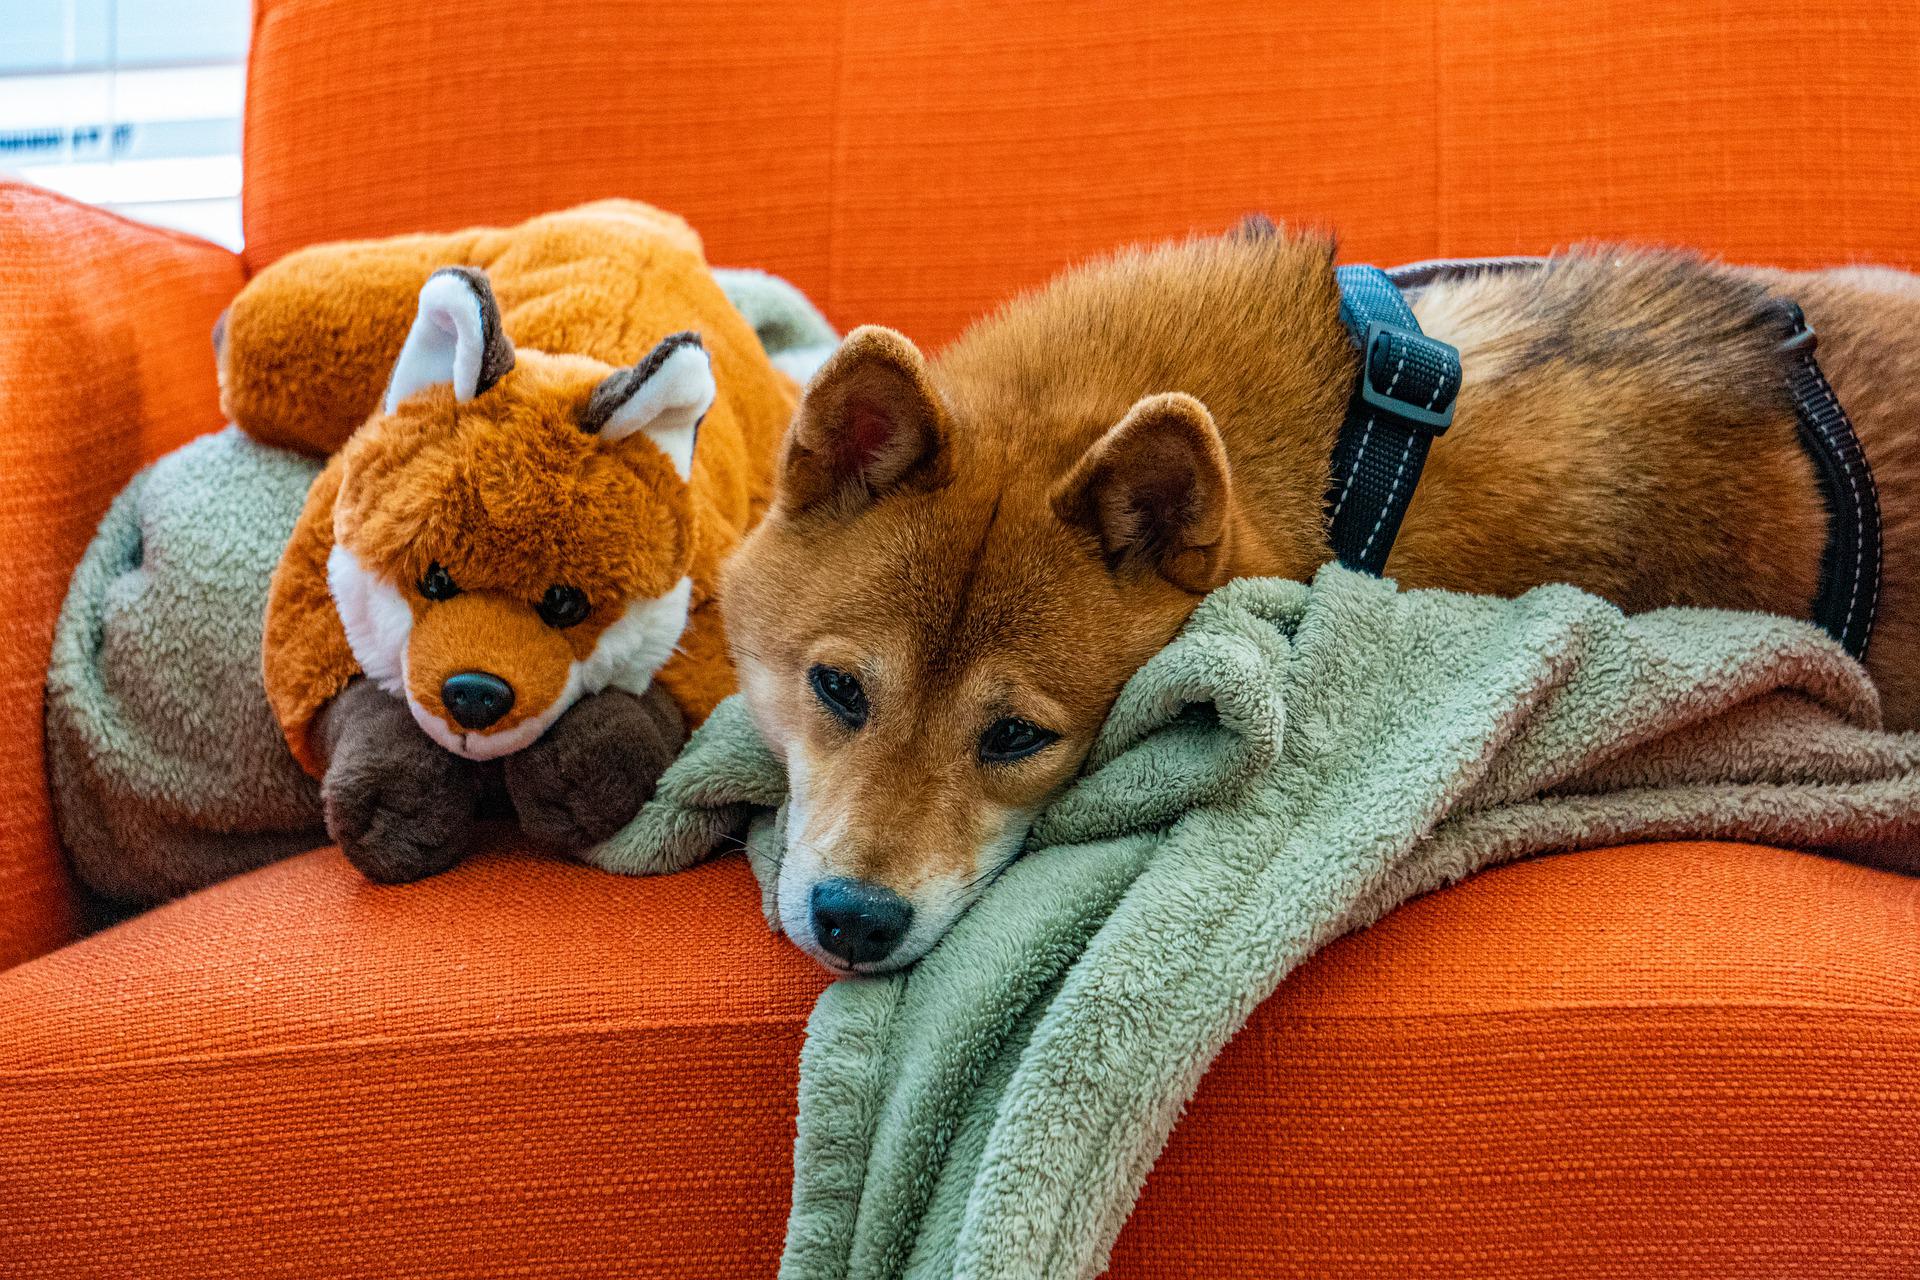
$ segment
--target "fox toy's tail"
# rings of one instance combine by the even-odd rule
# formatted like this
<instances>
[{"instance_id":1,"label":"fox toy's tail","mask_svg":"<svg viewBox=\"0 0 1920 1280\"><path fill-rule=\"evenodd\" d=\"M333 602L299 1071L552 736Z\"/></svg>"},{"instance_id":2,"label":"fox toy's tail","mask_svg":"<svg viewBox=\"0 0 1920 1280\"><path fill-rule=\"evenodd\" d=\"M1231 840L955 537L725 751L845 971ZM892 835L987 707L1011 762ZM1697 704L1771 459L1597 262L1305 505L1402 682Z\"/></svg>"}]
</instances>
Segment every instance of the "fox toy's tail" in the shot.
<instances>
[{"instance_id":1,"label":"fox toy's tail","mask_svg":"<svg viewBox=\"0 0 1920 1280\"><path fill-rule=\"evenodd\" d=\"M215 329L223 408L229 420L262 442L330 457L376 408L412 320L420 289L434 271L450 266L483 267L494 279L508 330L516 341L533 347L589 355L619 367L644 356L646 347L628 324L630 317L672 309L680 298L704 310L704 291L716 292L697 233L678 216L632 201L606 200L538 217L513 228L490 228L318 245L295 252L264 269L242 290Z\"/></svg>"}]
</instances>

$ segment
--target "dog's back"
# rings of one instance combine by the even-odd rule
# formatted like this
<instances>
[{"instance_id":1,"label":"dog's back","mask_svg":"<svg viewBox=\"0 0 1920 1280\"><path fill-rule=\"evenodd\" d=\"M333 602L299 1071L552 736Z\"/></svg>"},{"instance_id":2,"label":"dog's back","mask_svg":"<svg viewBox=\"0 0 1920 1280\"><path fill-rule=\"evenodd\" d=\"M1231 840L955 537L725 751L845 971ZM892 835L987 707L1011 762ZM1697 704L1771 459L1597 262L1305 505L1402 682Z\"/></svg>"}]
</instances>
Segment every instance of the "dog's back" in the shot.
<instances>
[{"instance_id":1,"label":"dog's back","mask_svg":"<svg viewBox=\"0 0 1920 1280\"><path fill-rule=\"evenodd\" d=\"M1882 514L1884 557L1878 619L1866 661L1881 691L1888 725L1901 728L1920 727L1920 276L1884 268L1854 267L1803 273L1752 271L1753 277L1802 306L1818 336L1818 359L1855 425L1871 465Z\"/></svg>"},{"instance_id":2,"label":"dog's back","mask_svg":"<svg viewBox=\"0 0 1920 1280\"><path fill-rule=\"evenodd\" d=\"M1920 330L1920 280L1898 272L1847 270L1798 274L1725 267L1680 255L1598 249L1528 269L1437 282L1412 299L1424 329L1460 347L1466 376L1454 427L1434 448L1388 571L1404 583L1511 594L1546 581L1570 581L1633 610L1680 604L1808 615L1829 526L1788 392L1778 307L1783 298L1800 303L1819 337L1819 360L1853 419L1880 485L1886 553L1878 626L1869 656L1892 724L1920 719L1920 675L1909 664L1920 619L1906 587L1920 570L1912 528L1920 475L1912 450L1920 411L1920 357L1901 337Z\"/></svg>"},{"instance_id":3,"label":"dog's back","mask_svg":"<svg viewBox=\"0 0 1920 1280\"><path fill-rule=\"evenodd\" d=\"M1920 642L1920 610L1901 587L1919 577L1920 351L1920 278L1883 268L1791 273L1725 267L1686 254L1595 247L1520 270L1440 278L1410 298L1424 330L1460 348L1466 377L1452 428L1433 448L1386 572L1404 584L1512 595L1544 582L1570 582L1635 611L1676 604L1806 614L1815 592L1828 521L1798 429L1781 344L1781 298L1800 302L1819 335L1821 363L1853 418L1882 489L1887 554L1877 642L1868 656L1896 724L1920 719L1920 678L1893 660ZM1236 496L1257 536L1263 571L1302 576L1328 555L1318 526L1334 436L1356 367L1321 240L1257 231L1126 253L1071 273L972 329L932 367L939 384L983 409L977 424L1032 475L1058 475L1135 401L1156 391L1185 390L1209 408L1231 461Z\"/></svg>"}]
</instances>

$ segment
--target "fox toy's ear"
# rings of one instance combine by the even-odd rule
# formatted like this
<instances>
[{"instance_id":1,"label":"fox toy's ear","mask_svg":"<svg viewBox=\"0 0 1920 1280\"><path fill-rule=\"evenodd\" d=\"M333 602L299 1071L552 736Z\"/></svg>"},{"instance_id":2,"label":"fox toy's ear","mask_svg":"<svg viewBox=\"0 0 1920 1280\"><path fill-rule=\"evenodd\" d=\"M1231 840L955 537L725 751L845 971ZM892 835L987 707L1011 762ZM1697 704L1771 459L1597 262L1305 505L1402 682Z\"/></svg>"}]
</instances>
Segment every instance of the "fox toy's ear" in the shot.
<instances>
[{"instance_id":1,"label":"fox toy's ear","mask_svg":"<svg viewBox=\"0 0 1920 1280\"><path fill-rule=\"evenodd\" d=\"M449 267L434 272L420 290L417 313L391 375L382 406L389 414L409 396L434 385L451 384L457 402L465 402L489 389L514 367L514 350L503 329L499 308L485 273L474 267Z\"/></svg>"},{"instance_id":2,"label":"fox toy's ear","mask_svg":"<svg viewBox=\"0 0 1920 1280\"><path fill-rule=\"evenodd\" d=\"M613 443L642 432L666 453L682 480L689 478L699 425L716 398L717 388L710 359L697 332L680 332L663 339L640 364L611 373L595 389L580 419L581 429Z\"/></svg>"},{"instance_id":3,"label":"fox toy's ear","mask_svg":"<svg viewBox=\"0 0 1920 1280\"><path fill-rule=\"evenodd\" d=\"M832 502L859 504L909 483L932 487L944 482L948 434L947 413L917 348L905 336L883 327L865 326L855 329L814 376L806 391L786 440L778 500L790 512L804 511Z\"/></svg>"},{"instance_id":4,"label":"fox toy's ear","mask_svg":"<svg viewBox=\"0 0 1920 1280\"><path fill-rule=\"evenodd\" d=\"M1053 492L1053 510L1064 522L1093 536L1111 568L1143 563L1183 590L1204 594L1228 577L1232 496L1227 454L1207 408L1191 396L1171 392L1143 399L1086 451Z\"/></svg>"}]
</instances>

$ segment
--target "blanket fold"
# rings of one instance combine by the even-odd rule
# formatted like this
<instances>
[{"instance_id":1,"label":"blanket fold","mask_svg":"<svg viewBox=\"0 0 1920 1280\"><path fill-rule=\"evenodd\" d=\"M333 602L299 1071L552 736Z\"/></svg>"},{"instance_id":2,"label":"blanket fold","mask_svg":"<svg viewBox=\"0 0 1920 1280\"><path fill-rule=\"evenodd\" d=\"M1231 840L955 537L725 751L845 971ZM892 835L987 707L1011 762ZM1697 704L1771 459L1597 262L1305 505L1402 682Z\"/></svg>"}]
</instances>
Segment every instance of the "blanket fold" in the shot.
<instances>
[{"instance_id":1,"label":"blanket fold","mask_svg":"<svg viewBox=\"0 0 1920 1280\"><path fill-rule=\"evenodd\" d=\"M1910 873L1920 871L1920 736L1883 733L1868 678L1826 635L1803 623L1757 615L1675 609L1633 617L1571 588L1546 587L1514 600L1414 591L1329 566L1311 584L1247 580L1220 589L1122 692L1081 779L1039 818L1026 851L926 958L903 975L835 983L816 1005L802 1057L795 1185L783 1277L1078 1277L1099 1272L1156 1155L1207 1065L1254 1008L1309 954L1408 900L1488 865L1535 853L1673 837L1739 838L1823 850ZM735 700L705 725L637 820L599 852L600 865L627 871L671 870L743 836L764 887L777 879L783 776Z\"/></svg>"}]
</instances>

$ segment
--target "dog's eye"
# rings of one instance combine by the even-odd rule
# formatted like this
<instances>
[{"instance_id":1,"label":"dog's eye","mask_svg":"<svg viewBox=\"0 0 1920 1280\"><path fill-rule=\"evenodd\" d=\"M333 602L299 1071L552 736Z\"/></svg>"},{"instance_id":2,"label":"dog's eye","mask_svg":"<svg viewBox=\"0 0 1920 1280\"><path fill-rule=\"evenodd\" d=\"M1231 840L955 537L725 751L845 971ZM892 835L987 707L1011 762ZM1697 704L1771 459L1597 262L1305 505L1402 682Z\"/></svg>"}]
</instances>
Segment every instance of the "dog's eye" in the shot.
<instances>
[{"instance_id":1,"label":"dog's eye","mask_svg":"<svg viewBox=\"0 0 1920 1280\"><path fill-rule=\"evenodd\" d=\"M418 586L421 595L430 601L444 601L460 594L460 589L445 569L437 561L431 563Z\"/></svg>"},{"instance_id":2,"label":"dog's eye","mask_svg":"<svg viewBox=\"0 0 1920 1280\"><path fill-rule=\"evenodd\" d=\"M849 728L857 729L864 725L869 715L869 705L865 692L857 678L844 670L816 665L809 670L808 680L816 696L827 710Z\"/></svg>"},{"instance_id":3,"label":"dog's eye","mask_svg":"<svg viewBox=\"0 0 1920 1280\"><path fill-rule=\"evenodd\" d=\"M979 745L979 758L985 763L1007 763L1031 756L1056 741L1059 735L1023 719L1008 717L994 722L982 735Z\"/></svg>"},{"instance_id":4,"label":"dog's eye","mask_svg":"<svg viewBox=\"0 0 1920 1280\"><path fill-rule=\"evenodd\" d=\"M584 621L590 612L590 604L583 592L571 586L556 584L549 587L536 610L543 622L554 628L567 628Z\"/></svg>"}]
</instances>

